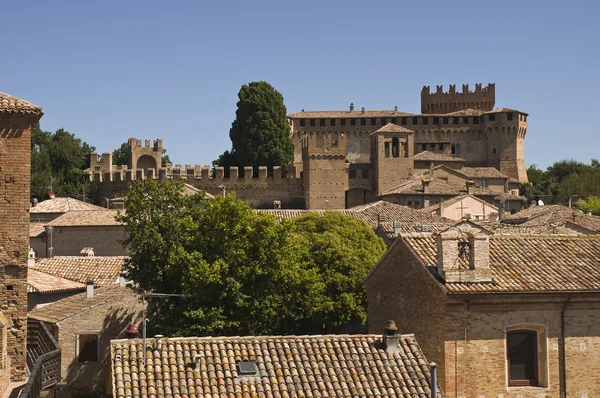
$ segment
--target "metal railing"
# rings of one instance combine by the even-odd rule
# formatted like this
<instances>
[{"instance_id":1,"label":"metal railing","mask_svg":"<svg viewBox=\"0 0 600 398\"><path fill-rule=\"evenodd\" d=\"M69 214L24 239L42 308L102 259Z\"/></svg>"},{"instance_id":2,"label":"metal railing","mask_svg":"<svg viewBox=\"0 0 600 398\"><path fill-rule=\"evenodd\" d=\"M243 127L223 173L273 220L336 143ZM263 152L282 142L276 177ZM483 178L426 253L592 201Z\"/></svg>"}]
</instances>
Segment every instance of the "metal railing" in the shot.
<instances>
[{"instance_id":1,"label":"metal railing","mask_svg":"<svg viewBox=\"0 0 600 398\"><path fill-rule=\"evenodd\" d=\"M30 372L29 378L20 394L20 398L39 398L40 392L53 386L60 381L61 363L61 351L56 341L48 329L43 322L39 321L28 320L27 355L27 361Z\"/></svg>"}]
</instances>

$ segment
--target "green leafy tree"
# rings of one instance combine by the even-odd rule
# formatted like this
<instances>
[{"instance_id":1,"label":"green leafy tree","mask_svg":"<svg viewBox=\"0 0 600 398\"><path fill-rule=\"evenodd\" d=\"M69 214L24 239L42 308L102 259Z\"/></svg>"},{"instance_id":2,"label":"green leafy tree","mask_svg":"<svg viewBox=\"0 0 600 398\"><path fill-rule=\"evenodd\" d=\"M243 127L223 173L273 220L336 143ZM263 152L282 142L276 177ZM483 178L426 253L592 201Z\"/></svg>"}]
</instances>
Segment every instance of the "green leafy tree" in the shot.
<instances>
[{"instance_id":1,"label":"green leafy tree","mask_svg":"<svg viewBox=\"0 0 600 398\"><path fill-rule=\"evenodd\" d=\"M172 335L318 333L324 331L339 331L347 324L364 322L365 316L363 279L385 249L381 240L363 223L357 222L358 231L346 231L346 223L358 221L337 215L328 215L321 220L309 218L294 222L280 221L272 216L253 211L245 202L236 200L233 194L205 201L202 194L187 197L182 194L182 182L172 180L161 182L148 180L137 182L131 187L125 203L126 213L119 218L126 223L127 241L130 257L126 267L130 276L144 290L188 295L184 298L165 298L152 302L151 330Z\"/></svg>"},{"instance_id":2,"label":"green leafy tree","mask_svg":"<svg viewBox=\"0 0 600 398\"><path fill-rule=\"evenodd\" d=\"M285 167L291 164L294 154L294 150L289 123L286 117L286 108L283 101L283 96L268 83L264 81L259 81L243 85L238 94L239 101L237 103L236 118L233 122L230 131L230 138L232 142L232 150L223 154L213 164L223 166L237 165L243 171L244 166L258 166L265 165L270 168L277 165Z\"/></svg>"},{"instance_id":3,"label":"green leafy tree","mask_svg":"<svg viewBox=\"0 0 600 398\"><path fill-rule=\"evenodd\" d=\"M89 165L89 153L96 149L62 128L53 133L42 130L38 123L32 130L31 163L32 167L31 186L31 195L42 200L48 198L48 194L51 190L59 196L72 196L89 201L93 201L95 190L95 185L89 181L89 175L85 170Z\"/></svg>"},{"instance_id":4,"label":"green leafy tree","mask_svg":"<svg viewBox=\"0 0 600 398\"><path fill-rule=\"evenodd\" d=\"M119 166L123 165L127 165L129 161L129 146L127 142L123 142L119 148L113 150L112 155L112 160L113 164ZM166 163L171 163L170 157L167 153L166 149L162 149L162 158L161 162L163 168L168 164Z\"/></svg>"},{"instance_id":5,"label":"green leafy tree","mask_svg":"<svg viewBox=\"0 0 600 398\"><path fill-rule=\"evenodd\" d=\"M579 209L585 212L590 212L595 215L600 215L600 196L591 195L586 199L578 199L577 205Z\"/></svg>"}]
</instances>

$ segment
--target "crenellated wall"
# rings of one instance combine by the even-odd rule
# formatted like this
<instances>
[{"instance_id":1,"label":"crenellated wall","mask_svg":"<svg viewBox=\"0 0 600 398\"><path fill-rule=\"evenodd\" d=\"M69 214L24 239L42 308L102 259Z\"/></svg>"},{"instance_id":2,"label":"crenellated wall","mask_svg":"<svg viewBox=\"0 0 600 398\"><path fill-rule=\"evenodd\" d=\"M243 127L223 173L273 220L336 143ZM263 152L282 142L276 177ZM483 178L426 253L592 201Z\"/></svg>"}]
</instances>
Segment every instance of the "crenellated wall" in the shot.
<instances>
[{"instance_id":1,"label":"crenellated wall","mask_svg":"<svg viewBox=\"0 0 600 398\"><path fill-rule=\"evenodd\" d=\"M251 206L261 208L272 208L274 200L280 200L283 208L305 208L304 187L302 179L295 177L296 171L294 167L289 167L287 176L283 176L282 167L275 166L270 176L266 166L259 166L257 178L253 178L253 166L245 166L244 171L245 178L239 178L240 173L237 167L230 167L227 174L223 167L215 167L213 172L210 166L188 165L182 166L178 164L171 168L162 167L157 170L153 168L135 170L124 168L116 168L111 172L97 171L90 175L91 179L97 182L97 204L103 204L106 198L113 198L123 196L128 186L135 180L153 179L162 180L170 179L181 180L195 187L200 188L213 195L217 195L226 192L235 191L237 198L248 202Z\"/></svg>"},{"instance_id":2,"label":"crenellated wall","mask_svg":"<svg viewBox=\"0 0 600 398\"><path fill-rule=\"evenodd\" d=\"M493 109L495 104L495 84L491 83L483 88L481 83L477 83L474 91L469 91L469 84L463 84L461 93L456 91L456 85L449 85L449 92L444 92L443 85L437 85L435 94L430 92L430 86L424 86L421 93L421 113L426 114L437 114L448 113L468 109L478 109L482 111L489 111Z\"/></svg>"}]
</instances>

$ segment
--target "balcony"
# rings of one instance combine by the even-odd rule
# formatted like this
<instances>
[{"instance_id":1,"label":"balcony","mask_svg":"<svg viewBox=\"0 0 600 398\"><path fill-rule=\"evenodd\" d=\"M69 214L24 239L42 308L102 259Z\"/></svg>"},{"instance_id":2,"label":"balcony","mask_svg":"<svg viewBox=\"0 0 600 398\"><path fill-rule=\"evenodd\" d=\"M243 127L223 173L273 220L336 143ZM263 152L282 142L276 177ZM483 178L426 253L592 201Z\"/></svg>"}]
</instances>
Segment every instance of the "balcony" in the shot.
<instances>
[{"instance_id":1,"label":"balcony","mask_svg":"<svg viewBox=\"0 0 600 398\"><path fill-rule=\"evenodd\" d=\"M28 380L20 394L19 398L39 398L42 390L50 389L60 381L61 363L61 351L55 339L44 323L42 322L29 319L28 324L27 349L27 363L30 375Z\"/></svg>"}]
</instances>

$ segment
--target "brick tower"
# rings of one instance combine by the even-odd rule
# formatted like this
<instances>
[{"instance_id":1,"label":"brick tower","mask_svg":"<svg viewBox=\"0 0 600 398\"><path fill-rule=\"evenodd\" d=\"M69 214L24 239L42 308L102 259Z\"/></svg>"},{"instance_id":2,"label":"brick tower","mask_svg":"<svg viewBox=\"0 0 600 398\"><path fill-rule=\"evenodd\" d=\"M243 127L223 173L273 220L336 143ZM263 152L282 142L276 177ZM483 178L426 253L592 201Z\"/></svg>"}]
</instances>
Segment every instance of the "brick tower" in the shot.
<instances>
[{"instance_id":1,"label":"brick tower","mask_svg":"<svg viewBox=\"0 0 600 398\"><path fill-rule=\"evenodd\" d=\"M150 144L150 140L145 140L143 147L142 145L142 141L131 137L128 141L129 151L128 168L133 170L142 169L147 169L152 168L156 170L161 167L162 159L162 139L154 140L152 147Z\"/></svg>"},{"instance_id":2,"label":"brick tower","mask_svg":"<svg viewBox=\"0 0 600 398\"><path fill-rule=\"evenodd\" d=\"M375 169L375 178L373 181L374 192L378 195L399 185L412 176L414 169L414 131L392 123L388 124L374 132L370 134L371 140L371 162Z\"/></svg>"},{"instance_id":3,"label":"brick tower","mask_svg":"<svg viewBox=\"0 0 600 398\"><path fill-rule=\"evenodd\" d=\"M10 363L11 380L22 380L26 374L27 292L27 266L29 242L30 178L31 128L43 115L41 107L0 92L0 279L1 283L0 306L3 316L2 346L6 348ZM7 362L3 361L2 366Z\"/></svg>"}]
</instances>

